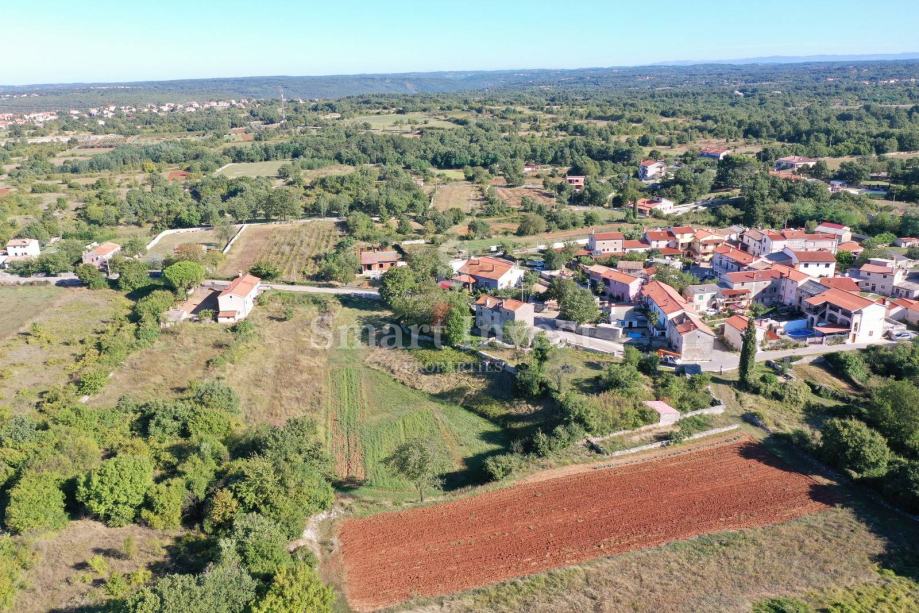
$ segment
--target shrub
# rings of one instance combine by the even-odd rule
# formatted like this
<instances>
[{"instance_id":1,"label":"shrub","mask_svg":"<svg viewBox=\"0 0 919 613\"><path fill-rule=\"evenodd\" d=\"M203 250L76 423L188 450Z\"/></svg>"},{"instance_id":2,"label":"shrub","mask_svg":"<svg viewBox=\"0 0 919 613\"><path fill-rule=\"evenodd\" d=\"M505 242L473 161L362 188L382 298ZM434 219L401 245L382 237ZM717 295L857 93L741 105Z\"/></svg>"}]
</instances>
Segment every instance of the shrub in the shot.
<instances>
[{"instance_id":1,"label":"shrub","mask_svg":"<svg viewBox=\"0 0 919 613\"><path fill-rule=\"evenodd\" d=\"M258 513L247 513L236 517L227 539L232 543L239 555L243 565L253 576L267 578L294 563L287 549L287 537L275 522Z\"/></svg>"},{"instance_id":2,"label":"shrub","mask_svg":"<svg viewBox=\"0 0 919 613\"><path fill-rule=\"evenodd\" d=\"M4 521L6 527L18 533L61 529L66 525L68 519L65 509L65 498L60 488L57 476L48 473L42 474L26 473L10 491Z\"/></svg>"},{"instance_id":3,"label":"shrub","mask_svg":"<svg viewBox=\"0 0 919 613\"><path fill-rule=\"evenodd\" d=\"M84 395L93 395L99 393L104 387L108 379L108 373L97 368L85 371L80 377L77 387L79 394Z\"/></svg>"},{"instance_id":4,"label":"shrub","mask_svg":"<svg viewBox=\"0 0 919 613\"><path fill-rule=\"evenodd\" d=\"M258 277L266 281L270 281L278 278L281 274L281 269L274 263L266 261L260 261L252 265L249 270L249 273Z\"/></svg>"},{"instance_id":5,"label":"shrub","mask_svg":"<svg viewBox=\"0 0 919 613\"><path fill-rule=\"evenodd\" d=\"M707 429L711 423L709 416L700 415L696 415L682 420L678 424L677 429L671 433L670 438L672 443L677 444L686 441L692 436Z\"/></svg>"},{"instance_id":6,"label":"shrub","mask_svg":"<svg viewBox=\"0 0 919 613\"><path fill-rule=\"evenodd\" d=\"M890 451L883 436L857 419L829 419L821 430L821 452L835 465L850 472L857 477L871 477L882 476L886 471L890 456Z\"/></svg>"},{"instance_id":7,"label":"shrub","mask_svg":"<svg viewBox=\"0 0 919 613\"><path fill-rule=\"evenodd\" d=\"M173 478L160 483L154 484L146 494L146 507L140 511L140 518L151 527L155 529L175 529L181 527L182 511L187 495L184 481L180 478Z\"/></svg>"},{"instance_id":8,"label":"shrub","mask_svg":"<svg viewBox=\"0 0 919 613\"><path fill-rule=\"evenodd\" d=\"M523 465L523 460L518 454L512 453L506 453L504 454L496 455L489 458L484 462L484 470L491 480L496 481L503 479L511 475Z\"/></svg>"},{"instance_id":9,"label":"shrub","mask_svg":"<svg viewBox=\"0 0 919 613\"><path fill-rule=\"evenodd\" d=\"M253 608L253 613L298 613L306 611L314 613L330 613L333 609L333 605L335 598L333 590L322 583L315 571L308 565L304 563L299 563L294 566L283 568L276 574L264 597Z\"/></svg>"},{"instance_id":10,"label":"shrub","mask_svg":"<svg viewBox=\"0 0 919 613\"><path fill-rule=\"evenodd\" d=\"M76 268L75 273L79 280L90 289L101 289L107 287L107 281L105 276L96 267L89 264L82 264Z\"/></svg>"},{"instance_id":11,"label":"shrub","mask_svg":"<svg viewBox=\"0 0 919 613\"><path fill-rule=\"evenodd\" d=\"M103 462L100 467L90 472L79 485L77 491L77 499L84 504L89 511L107 524L113 526L122 526L128 524L135 518L138 508L143 504L146 494L153 484L153 465L150 459L144 456L132 455L118 455Z\"/></svg>"}]
</instances>

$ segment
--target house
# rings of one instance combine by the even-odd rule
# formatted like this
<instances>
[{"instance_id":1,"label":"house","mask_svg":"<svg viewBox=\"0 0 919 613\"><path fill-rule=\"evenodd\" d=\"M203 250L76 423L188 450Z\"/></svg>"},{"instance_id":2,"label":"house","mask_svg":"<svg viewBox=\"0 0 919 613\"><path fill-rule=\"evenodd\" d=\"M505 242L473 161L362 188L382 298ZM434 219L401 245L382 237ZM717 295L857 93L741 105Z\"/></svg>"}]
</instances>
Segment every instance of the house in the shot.
<instances>
[{"instance_id":1,"label":"house","mask_svg":"<svg viewBox=\"0 0 919 613\"><path fill-rule=\"evenodd\" d=\"M886 310L885 306L854 293L831 288L826 291L805 300L802 306L810 327L825 336L845 336L848 343L862 343L882 340Z\"/></svg>"},{"instance_id":2,"label":"house","mask_svg":"<svg viewBox=\"0 0 919 613\"><path fill-rule=\"evenodd\" d=\"M597 256L614 253L624 253L623 247L624 235L620 232L602 232L600 233L591 233L588 237L587 249L592 255Z\"/></svg>"},{"instance_id":3,"label":"house","mask_svg":"<svg viewBox=\"0 0 919 613\"><path fill-rule=\"evenodd\" d=\"M704 229L700 229L695 232L690 248L690 253L692 257L698 261L702 261L706 262L712 259L717 248L725 243L725 238L720 235Z\"/></svg>"},{"instance_id":4,"label":"house","mask_svg":"<svg viewBox=\"0 0 919 613\"><path fill-rule=\"evenodd\" d=\"M837 239L839 243L844 243L852 240L852 235L851 228L845 225L828 221L824 221L815 227L814 231L815 233L832 234L838 237Z\"/></svg>"},{"instance_id":5,"label":"house","mask_svg":"<svg viewBox=\"0 0 919 613\"><path fill-rule=\"evenodd\" d=\"M582 191L585 185L586 177L582 176L568 175L566 178L566 183L573 188L576 193L578 193Z\"/></svg>"},{"instance_id":6,"label":"house","mask_svg":"<svg viewBox=\"0 0 919 613\"><path fill-rule=\"evenodd\" d=\"M234 323L244 319L248 316L255 304L255 300L261 290L261 279L251 274L237 276L218 296L218 323Z\"/></svg>"},{"instance_id":7,"label":"house","mask_svg":"<svg viewBox=\"0 0 919 613\"><path fill-rule=\"evenodd\" d=\"M509 322L516 321L521 321L532 328L534 324L534 305L513 299L502 299L487 295L482 295L475 301L475 323L481 335L486 336L493 334L499 337L503 335L504 325Z\"/></svg>"},{"instance_id":8,"label":"house","mask_svg":"<svg viewBox=\"0 0 919 613\"><path fill-rule=\"evenodd\" d=\"M905 248L914 247L919 246L919 238L909 237L900 237L902 238L897 238L894 244L898 247Z\"/></svg>"},{"instance_id":9,"label":"house","mask_svg":"<svg viewBox=\"0 0 919 613\"><path fill-rule=\"evenodd\" d=\"M756 257L746 252L728 245L723 244L718 246L713 250L712 263L712 270L720 277L727 273L736 272L745 269L755 261Z\"/></svg>"},{"instance_id":10,"label":"house","mask_svg":"<svg viewBox=\"0 0 919 613\"><path fill-rule=\"evenodd\" d=\"M674 235L675 244L670 245L684 253L688 253L695 238L695 234L696 230L691 226L675 226L670 228L670 232Z\"/></svg>"},{"instance_id":11,"label":"house","mask_svg":"<svg viewBox=\"0 0 919 613\"><path fill-rule=\"evenodd\" d=\"M667 322L667 336L670 347L681 355L682 360L703 361L711 360L714 346L715 334L696 314L690 311L684 311Z\"/></svg>"},{"instance_id":12,"label":"house","mask_svg":"<svg viewBox=\"0 0 919 613\"><path fill-rule=\"evenodd\" d=\"M539 164L532 162L528 162L524 164L523 173L526 174L530 174L537 173L540 168Z\"/></svg>"},{"instance_id":13,"label":"house","mask_svg":"<svg viewBox=\"0 0 919 613\"><path fill-rule=\"evenodd\" d=\"M655 313L657 321L656 327L658 334L665 332L667 327L667 322L685 311L689 305L684 298L671 286L658 281L651 281L641 288L639 298L651 313Z\"/></svg>"},{"instance_id":14,"label":"house","mask_svg":"<svg viewBox=\"0 0 919 613\"><path fill-rule=\"evenodd\" d=\"M672 212L674 206L674 202L665 198L659 197L643 198L638 200L635 205L637 213L641 215L649 216L656 212L660 214L668 214Z\"/></svg>"},{"instance_id":15,"label":"house","mask_svg":"<svg viewBox=\"0 0 919 613\"><path fill-rule=\"evenodd\" d=\"M646 230L643 236L643 241L649 244L651 248L658 250L674 246L675 248L676 242L675 237L670 231L659 229L654 230Z\"/></svg>"},{"instance_id":16,"label":"house","mask_svg":"<svg viewBox=\"0 0 919 613\"><path fill-rule=\"evenodd\" d=\"M763 256L783 251L786 247L798 251L826 250L835 254L839 240L838 235L825 233L808 233L801 230L788 229L780 231L749 229L741 237L741 244L743 249L754 255Z\"/></svg>"},{"instance_id":17,"label":"house","mask_svg":"<svg viewBox=\"0 0 919 613\"><path fill-rule=\"evenodd\" d=\"M401 254L391 250L387 251L365 250L360 253L361 274L365 277L372 278L377 278L387 271L391 268L404 265Z\"/></svg>"},{"instance_id":18,"label":"house","mask_svg":"<svg viewBox=\"0 0 919 613\"><path fill-rule=\"evenodd\" d=\"M776 160L774 167L776 171L789 170L794 171L798 171L804 168L810 168L816 165L818 160L812 158L800 156L786 156Z\"/></svg>"},{"instance_id":19,"label":"house","mask_svg":"<svg viewBox=\"0 0 919 613\"><path fill-rule=\"evenodd\" d=\"M640 162L639 169L639 179L643 181L649 181L664 176L666 170L666 166L664 162L655 160L644 160Z\"/></svg>"},{"instance_id":20,"label":"house","mask_svg":"<svg viewBox=\"0 0 919 613\"><path fill-rule=\"evenodd\" d=\"M887 317L896 321L905 321L913 325L919 325L919 301L905 298L897 298L888 302L887 307Z\"/></svg>"},{"instance_id":21,"label":"house","mask_svg":"<svg viewBox=\"0 0 919 613\"><path fill-rule=\"evenodd\" d=\"M609 267L597 265L584 268L588 273L592 287L600 289L607 296L610 301L630 303L636 299L643 283L642 279Z\"/></svg>"},{"instance_id":22,"label":"house","mask_svg":"<svg viewBox=\"0 0 919 613\"><path fill-rule=\"evenodd\" d=\"M864 248L858 243L854 241L846 241L844 242L840 242L837 247L837 252L845 252L852 253L856 258L863 252Z\"/></svg>"},{"instance_id":23,"label":"house","mask_svg":"<svg viewBox=\"0 0 919 613\"><path fill-rule=\"evenodd\" d=\"M732 149L720 147L703 148L699 153L700 157L721 160L732 153Z\"/></svg>"},{"instance_id":24,"label":"house","mask_svg":"<svg viewBox=\"0 0 919 613\"><path fill-rule=\"evenodd\" d=\"M834 254L828 251L823 250L809 251L796 251L786 247L781 253L789 258L792 267L812 277L832 277L835 273L836 259Z\"/></svg>"},{"instance_id":25,"label":"house","mask_svg":"<svg viewBox=\"0 0 919 613\"><path fill-rule=\"evenodd\" d=\"M7 256L10 258L33 258L40 256L40 244L38 240L27 238L14 238L7 242L6 247Z\"/></svg>"},{"instance_id":26,"label":"house","mask_svg":"<svg viewBox=\"0 0 919 613\"><path fill-rule=\"evenodd\" d=\"M893 261L873 258L857 269L854 276L861 291L875 293L887 296L893 296L895 286L906 279L906 271L894 265Z\"/></svg>"},{"instance_id":27,"label":"house","mask_svg":"<svg viewBox=\"0 0 919 613\"><path fill-rule=\"evenodd\" d=\"M779 276L775 281L779 295L779 302L786 306L800 307L801 299L801 293L800 289L803 284L813 280L811 277L797 269L792 267L779 264L773 264L770 269L778 272Z\"/></svg>"},{"instance_id":28,"label":"house","mask_svg":"<svg viewBox=\"0 0 919 613\"><path fill-rule=\"evenodd\" d=\"M623 253L643 253L651 250L651 246L646 242L639 240L624 240L622 245Z\"/></svg>"},{"instance_id":29,"label":"house","mask_svg":"<svg viewBox=\"0 0 919 613\"><path fill-rule=\"evenodd\" d=\"M727 319L724 324L722 332L722 336L726 344L736 350L741 350L743 343L743 337L748 326L749 318L743 315L735 314ZM755 324L756 346L758 349L765 337L765 330L757 321Z\"/></svg>"},{"instance_id":30,"label":"house","mask_svg":"<svg viewBox=\"0 0 919 613\"><path fill-rule=\"evenodd\" d=\"M481 257L468 259L457 272L462 275L467 275L473 278L477 287L488 289L503 289L516 286L525 272L515 264L507 260L489 257Z\"/></svg>"},{"instance_id":31,"label":"house","mask_svg":"<svg viewBox=\"0 0 919 613\"><path fill-rule=\"evenodd\" d=\"M781 302L781 294L779 281L783 276L781 272L773 267L761 270L750 270L728 273L721 278L729 290L748 290L750 299L755 300L766 305L773 305Z\"/></svg>"},{"instance_id":32,"label":"house","mask_svg":"<svg viewBox=\"0 0 919 613\"><path fill-rule=\"evenodd\" d=\"M100 269L104 268L108 270L110 261L121 251L121 246L115 243L110 242L106 242L99 245L92 244L82 255L82 263L94 266Z\"/></svg>"},{"instance_id":33,"label":"house","mask_svg":"<svg viewBox=\"0 0 919 613\"><path fill-rule=\"evenodd\" d=\"M683 291L683 296L692 306L698 312L715 309L716 299L721 288L715 284L699 284L695 285L688 285Z\"/></svg>"}]
</instances>

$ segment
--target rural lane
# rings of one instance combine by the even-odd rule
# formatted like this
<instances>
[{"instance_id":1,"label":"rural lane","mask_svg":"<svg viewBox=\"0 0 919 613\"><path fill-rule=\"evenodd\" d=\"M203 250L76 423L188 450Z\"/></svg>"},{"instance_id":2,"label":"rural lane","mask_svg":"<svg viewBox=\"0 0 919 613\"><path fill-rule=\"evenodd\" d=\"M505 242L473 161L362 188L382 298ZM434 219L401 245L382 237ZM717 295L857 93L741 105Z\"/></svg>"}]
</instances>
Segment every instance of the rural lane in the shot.
<instances>
[{"instance_id":1,"label":"rural lane","mask_svg":"<svg viewBox=\"0 0 919 613\"><path fill-rule=\"evenodd\" d=\"M378 290L371 288L339 287L322 287L306 285L294 285L271 283L263 283L262 287L279 291L323 294L336 295L348 295L363 298L379 300L380 296ZM229 285L229 281L221 280L205 280L202 285L215 289L224 289Z\"/></svg>"}]
</instances>

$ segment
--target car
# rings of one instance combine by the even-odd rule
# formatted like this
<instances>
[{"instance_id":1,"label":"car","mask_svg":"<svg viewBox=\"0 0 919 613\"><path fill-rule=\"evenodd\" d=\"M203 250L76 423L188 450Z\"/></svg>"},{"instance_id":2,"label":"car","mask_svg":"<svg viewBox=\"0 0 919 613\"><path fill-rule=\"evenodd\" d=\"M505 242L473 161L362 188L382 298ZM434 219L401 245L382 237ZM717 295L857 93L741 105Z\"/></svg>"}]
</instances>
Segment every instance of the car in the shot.
<instances>
[{"instance_id":1,"label":"car","mask_svg":"<svg viewBox=\"0 0 919 613\"><path fill-rule=\"evenodd\" d=\"M890 330L887 335L889 339L897 341L909 341L915 339L917 335L916 333L909 331L896 331Z\"/></svg>"}]
</instances>

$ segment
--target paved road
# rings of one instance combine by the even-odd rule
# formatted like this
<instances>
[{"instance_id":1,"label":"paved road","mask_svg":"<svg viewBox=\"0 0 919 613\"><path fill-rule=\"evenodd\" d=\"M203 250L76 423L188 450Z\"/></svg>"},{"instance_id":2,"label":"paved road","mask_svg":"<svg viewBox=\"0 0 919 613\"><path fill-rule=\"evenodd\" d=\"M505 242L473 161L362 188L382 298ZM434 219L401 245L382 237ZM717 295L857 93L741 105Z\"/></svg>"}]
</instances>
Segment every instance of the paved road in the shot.
<instances>
[{"instance_id":1,"label":"paved road","mask_svg":"<svg viewBox=\"0 0 919 613\"><path fill-rule=\"evenodd\" d=\"M79 286L80 282L73 273L63 273L59 276L53 277L38 276L26 277L22 277L4 272L0 271L0 285L14 286L21 285L44 284L49 284L61 286Z\"/></svg>"},{"instance_id":2,"label":"paved road","mask_svg":"<svg viewBox=\"0 0 919 613\"><path fill-rule=\"evenodd\" d=\"M759 351L756 356L756 362L763 362L769 360L780 360L786 357L795 356L802 356L806 358L813 358L824 354L842 351L852 351L866 348L872 345L881 344L893 344L895 341L882 340L881 342L832 345L810 345L804 348L783 350ZM703 362L693 362L700 364L704 371L713 372L731 371L739 368L739 352L733 352L722 349L716 347L713 352L711 361Z\"/></svg>"}]
</instances>

